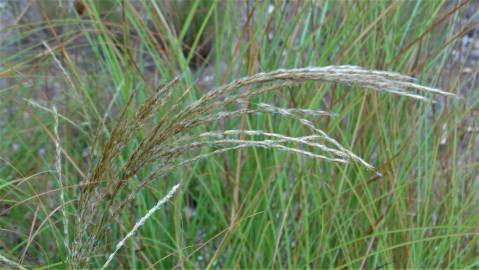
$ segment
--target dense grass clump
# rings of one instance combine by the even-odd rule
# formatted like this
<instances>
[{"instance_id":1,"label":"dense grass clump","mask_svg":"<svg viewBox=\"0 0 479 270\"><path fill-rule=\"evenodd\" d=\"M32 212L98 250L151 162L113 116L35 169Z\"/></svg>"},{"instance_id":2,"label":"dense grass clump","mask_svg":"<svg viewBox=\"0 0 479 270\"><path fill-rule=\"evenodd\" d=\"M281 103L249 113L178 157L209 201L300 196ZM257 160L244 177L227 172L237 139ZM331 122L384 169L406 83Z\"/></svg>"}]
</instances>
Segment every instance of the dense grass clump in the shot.
<instances>
[{"instance_id":1,"label":"dense grass clump","mask_svg":"<svg viewBox=\"0 0 479 270\"><path fill-rule=\"evenodd\" d=\"M22 8L9 2L16 19L3 30L0 69L2 103L0 189L0 265L19 268L297 268L472 268L478 265L478 239L477 158L475 120L477 66L469 66L468 56L471 52L460 39L474 29L473 2L305 1L118 1L75 0L63 2L43 0Z\"/></svg>"}]
</instances>

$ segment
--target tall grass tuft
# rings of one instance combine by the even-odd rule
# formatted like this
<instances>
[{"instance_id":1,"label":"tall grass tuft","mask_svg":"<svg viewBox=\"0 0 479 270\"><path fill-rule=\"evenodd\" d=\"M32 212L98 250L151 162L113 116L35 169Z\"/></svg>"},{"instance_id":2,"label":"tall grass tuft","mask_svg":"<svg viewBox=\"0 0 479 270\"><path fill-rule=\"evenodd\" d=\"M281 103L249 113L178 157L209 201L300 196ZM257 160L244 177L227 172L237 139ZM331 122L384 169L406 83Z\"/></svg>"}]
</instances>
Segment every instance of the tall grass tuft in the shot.
<instances>
[{"instance_id":1,"label":"tall grass tuft","mask_svg":"<svg viewBox=\"0 0 479 270\"><path fill-rule=\"evenodd\" d=\"M309 81L342 83L405 96L421 100L428 100L426 97L413 93L412 89L436 94L449 95L453 94L414 83L412 78L391 72L367 70L353 66L330 66L295 69L284 69L258 74L240 79L211 90L197 100L189 104L184 102L184 95L173 95L178 78L161 87L137 109L131 118L125 117L128 107L124 108L101 152L97 162L92 167L88 176L84 179L78 207L79 214L76 226L71 260L75 267L83 266L104 239L108 226L125 206L140 192L142 187L180 167L185 166L189 163L231 150L254 147L282 150L332 162L344 163L357 162L372 170L373 166L347 149L308 120L300 116L297 112L311 112L303 109L283 109L262 103L253 110L246 108L227 112L227 107L269 91L280 91L285 84L290 83L300 84ZM205 126L227 117L236 117L257 112L266 113L276 113L283 117L291 116L311 131L312 135L297 137L257 130L234 130L212 131L195 134L195 128ZM119 167L115 167L115 159L130 146L129 142L141 133L145 134L130 153L125 162ZM140 179L137 188L130 190L126 184L150 163L155 166L146 178ZM166 110L163 117L156 122L150 123L151 118L158 109ZM191 154L204 147L209 153ZM127 195L121 200L116 199L120 191ZM116 252L115 251L104 265L108 265ZM116 251L123 245L122 240ZM239 135L247 135L245 140Z\"/></svg>"},{"instance_id":2,"label":"tall grass tuft","mask_svg":"<svg viewBox=\"0 0 479 270\"><path fill-rule=\"evenodd\" d=\"M0 268L93 268L157 269L208 268L300 269L333 268L375 269L380 268L478 268L478 179L479 171L477 149L477 66L474 61L478 10L473 1L273 1L160 0L116 1L112 0L34 1L18 0L0 6L0 105ZM12 16L3 16L6 9L12 9Z\"/></svg>"}]
</instances>

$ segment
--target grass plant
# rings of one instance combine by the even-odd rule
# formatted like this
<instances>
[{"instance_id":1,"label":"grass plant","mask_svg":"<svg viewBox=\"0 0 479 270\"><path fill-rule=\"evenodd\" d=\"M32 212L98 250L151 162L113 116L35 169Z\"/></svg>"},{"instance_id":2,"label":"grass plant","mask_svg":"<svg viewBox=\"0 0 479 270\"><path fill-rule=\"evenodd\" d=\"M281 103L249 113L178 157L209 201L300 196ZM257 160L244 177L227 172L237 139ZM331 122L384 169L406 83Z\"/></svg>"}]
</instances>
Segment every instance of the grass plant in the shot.
<instances>
[{"instance_id":1,"label":"grass plant","mask_svg":"<svg viewBox=\"0 0 479 270\"><path fill-rule=\"evenodd\" d=\"M472 50L461 39L476 28L474 1L240 1L108 1L103 4L93 0L63 2L43 0L38 7L39 18L28 17L31 8L8 3L17 16L13 24L3 28L0 55L1 104L4 114L0 119L0 265L6 267L50 269L79 268L123 268L146 269L181 268L475 268L478 262L477 137L477 66L467 64ZM66 9L56 18L52 6Z\"/></svg>"}]
</instances>

